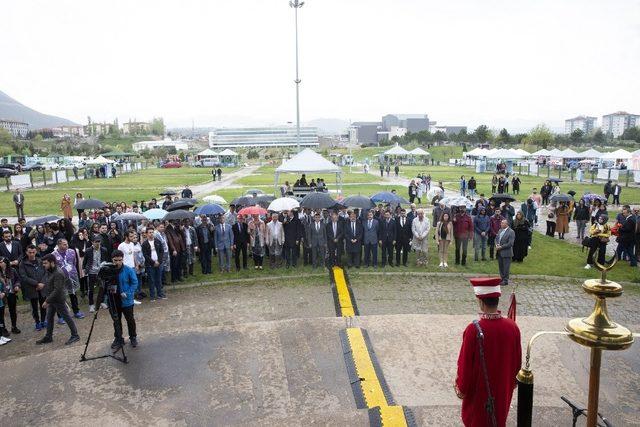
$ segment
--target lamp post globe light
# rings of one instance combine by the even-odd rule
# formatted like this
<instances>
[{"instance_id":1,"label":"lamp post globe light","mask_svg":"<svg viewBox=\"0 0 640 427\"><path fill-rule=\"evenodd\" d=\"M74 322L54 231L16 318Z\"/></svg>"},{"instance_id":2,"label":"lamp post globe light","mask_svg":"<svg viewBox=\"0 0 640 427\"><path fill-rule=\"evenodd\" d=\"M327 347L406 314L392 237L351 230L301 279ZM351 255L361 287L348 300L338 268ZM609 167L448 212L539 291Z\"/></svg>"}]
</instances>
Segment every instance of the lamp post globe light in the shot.
<instances>
[{"instance_id":1,"label":"lamp post globe light","mask_svg":"<svg viewBox=\"0 0 640 427\"><path fill-rule=\"evenodd\" d=\"M299 77L298 52L298 10L304 5L304 1L295 0L291 0L289 3L290 7L294 8L295 14L295 46L296 52L295 56L296 66L296 75L295 79L296 89L296 129L297 151L300 152L300 118L299 95L299 85L301 81Z\"/></svg>"}]
</instances>

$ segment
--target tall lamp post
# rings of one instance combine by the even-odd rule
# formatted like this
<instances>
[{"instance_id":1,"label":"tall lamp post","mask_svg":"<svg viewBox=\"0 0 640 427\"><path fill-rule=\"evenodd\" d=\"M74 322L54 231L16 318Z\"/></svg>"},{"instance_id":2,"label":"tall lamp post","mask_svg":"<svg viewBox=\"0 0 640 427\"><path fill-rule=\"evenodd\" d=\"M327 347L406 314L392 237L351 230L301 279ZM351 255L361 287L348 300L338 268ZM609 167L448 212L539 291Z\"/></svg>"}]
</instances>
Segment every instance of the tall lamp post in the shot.
<instances>
[{"instance_id":1,"label":"tall lamp post","mask_svg":"<svg viewBox=\"0 0 640 427\"><path fill-rule=\"evenodd\" d=\"M304 1L295 0L291 0L289 3L290 7L294 8L295 14L295 29L296 67L296 76L295 80L296 88L296 126L297 148L298 153L301 149L300 142L300 117L299 94L299 85L301 81L299 77L298 52L298 10L304 5Z\"/></svg>"}]
</instances>

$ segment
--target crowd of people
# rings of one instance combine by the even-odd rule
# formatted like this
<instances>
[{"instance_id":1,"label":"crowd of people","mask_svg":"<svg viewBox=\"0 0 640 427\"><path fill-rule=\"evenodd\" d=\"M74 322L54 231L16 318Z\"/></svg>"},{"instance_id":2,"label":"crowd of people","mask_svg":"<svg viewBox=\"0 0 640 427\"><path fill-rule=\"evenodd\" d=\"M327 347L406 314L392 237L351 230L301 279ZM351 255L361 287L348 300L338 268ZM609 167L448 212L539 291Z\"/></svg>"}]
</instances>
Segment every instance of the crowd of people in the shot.
<instances>
[{"instance_id":1,"label":"crowd of people","mask_svg":"<svg viewBox=\"0 0 640 427\"><path fill-rule=\"evenodd\" d=\"M296 180L292 186L289 181L285 181L285 183L280 187L280 191L282 196L293 195L295 190L299 190L302 189L310 191L319 191L323 192L328 191L328 187L324 179L320 177L311 179L310 182L307 182L306 174L302 174L300 178Z\"/></svg>"}]
</instances>

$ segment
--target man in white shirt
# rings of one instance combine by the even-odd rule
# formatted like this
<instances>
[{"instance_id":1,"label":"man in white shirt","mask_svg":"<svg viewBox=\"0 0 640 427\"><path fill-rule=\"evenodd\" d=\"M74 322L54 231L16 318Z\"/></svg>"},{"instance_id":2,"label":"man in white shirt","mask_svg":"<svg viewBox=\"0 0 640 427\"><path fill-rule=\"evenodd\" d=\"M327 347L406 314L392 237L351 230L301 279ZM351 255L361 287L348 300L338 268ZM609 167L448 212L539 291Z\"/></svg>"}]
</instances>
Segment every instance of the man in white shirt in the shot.
<instances>
[{"instance_id":1,"label":"man in white shirt","mask_svg":"<svg viewBox=\"0 0 640 427\"><path fill-rule=\"evenodd\" d=\"M125 240L119 245L117 249L123 252L123 264L131 268L135 271L137 276L140 276L139 271L141 245L136 241L138 240L137 233L133 231L128 231L125 236ZM140 289L141 283L138 279L138 290L137 288L134 295L138 294ZM142 303L134 298L134 304L138 305Z\"/></svg>"}]
</instances>

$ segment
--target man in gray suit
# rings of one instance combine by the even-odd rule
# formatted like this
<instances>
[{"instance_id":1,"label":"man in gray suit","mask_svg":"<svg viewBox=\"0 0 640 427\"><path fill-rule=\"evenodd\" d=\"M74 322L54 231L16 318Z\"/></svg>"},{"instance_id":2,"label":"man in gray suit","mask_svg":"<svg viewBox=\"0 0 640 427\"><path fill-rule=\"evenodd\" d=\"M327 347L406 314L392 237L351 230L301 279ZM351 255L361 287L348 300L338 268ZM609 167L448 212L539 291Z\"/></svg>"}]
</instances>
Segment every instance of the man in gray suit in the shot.
<instances>
[{"instance_id":1,"label":"man in gray suit","mask_svg":"<svg viewBox=\"0 0 640 427\"><path fill-rule=\"evenodd\" d=\"M508 285L511 261L513 256L513 246L515 239L515 232L510 228L506 219L502 219L500 228L495 241L500 274L502 280L501 285Z\"/></svg>"},{"instance_id":2,"label":"man in gray suit","mask_svg":"<svg viewBox=\"0 0 640 427\"><path fill-rule=\"evenodd\" d=\"M308 226L307 231L308 233L307 238L311 250L312 258L312 264L314 269L322 265L325 256L327 244L326 227L322 222L320 213L316 212L314 215L314 221Z\"/></svg>"},{"instance_id":3,"label":"man in gray suit","mask_svg":"<svg viewBox=\"0 0 640 427\"><path fill-rule=\"evenodd\" d=\"M372 267L377 267L378 232L379 224L377 220L373 218L373 211L367 211L367 218L363 223L363 227L364 231L363 235L364 253L365 251L364 260L365 267L374 266Z\"/></svg>"},{"instance_id":4,"label":"man in gray suit","mask_svg":"<svg viewBox=\"0 0 640 427\"><path fill-rule=\"evenodd\" d=\"M231 225L225 223L224 217L220 216L219 221L215 228L214 237L215 247L218 253L219 267L221 272L224 271L229 272L230 268L231 252L234 245L234 239Z\"/></svg>"}]
</instances>

